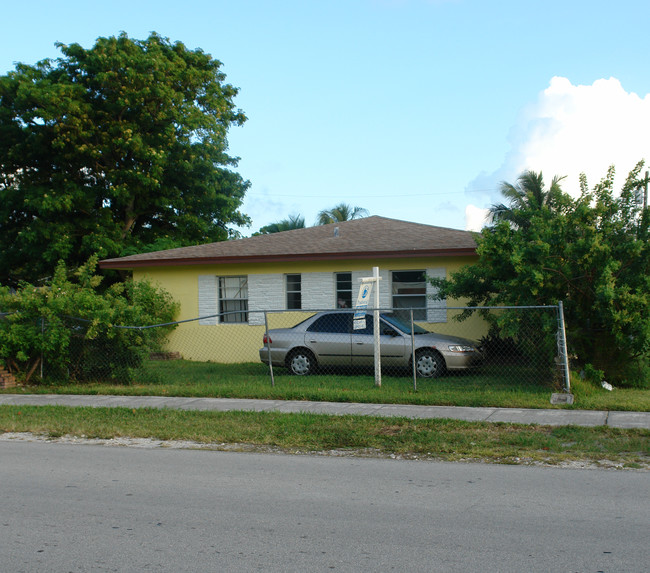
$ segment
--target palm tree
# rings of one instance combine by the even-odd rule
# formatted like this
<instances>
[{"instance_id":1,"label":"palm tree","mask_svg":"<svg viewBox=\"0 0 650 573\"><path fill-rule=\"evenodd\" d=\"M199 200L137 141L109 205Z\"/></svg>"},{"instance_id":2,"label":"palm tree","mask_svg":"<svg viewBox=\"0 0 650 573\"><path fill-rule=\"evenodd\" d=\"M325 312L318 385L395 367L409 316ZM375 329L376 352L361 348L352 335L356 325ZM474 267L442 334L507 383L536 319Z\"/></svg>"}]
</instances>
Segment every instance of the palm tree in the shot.
<instances>
[{"instance_id":1,"label":"palm tree","mask_svg":"<svg viewBox=\"0 0 650 573\"><path fill-rule=\"evenodd\" d=\"M298 214L296 215L291 215L286 219L267 225L261 228L256 235L261 235L275 233L289 230L305 228L305 218Z\"/></svg>"},{"instance_id":2,"label":"palm tree","mask_svg":"<svg viewBox=\"0 0 650 573\"><path fill-rule=\"evenodd\" d=\"M517 227L526 226L531 212L541 211L546 208L553 209L556 205L556 200L561 192L560 182L566 177L554 176L548 189L544 189L543 173L526 170L518 178L514 185L504 181L501 185L500 190L502 194L508 201L508 205L502 203L492 205L489 210L489 217L492 223L503 221L508 221Z\"/></svg>"},{"instance_id":3,"label":"palm tree","mask_svg":"<svg viewBox=\"0 0 650 573\"><path fill-rule=\"evenodd\" d=\"M330 209L319 212L317 221L317 225L323 225L331 223L347 221L367 216L369 212L365 209L360 207L351 207L349 204L341 203Z\"/></svg>"}]
</instances>

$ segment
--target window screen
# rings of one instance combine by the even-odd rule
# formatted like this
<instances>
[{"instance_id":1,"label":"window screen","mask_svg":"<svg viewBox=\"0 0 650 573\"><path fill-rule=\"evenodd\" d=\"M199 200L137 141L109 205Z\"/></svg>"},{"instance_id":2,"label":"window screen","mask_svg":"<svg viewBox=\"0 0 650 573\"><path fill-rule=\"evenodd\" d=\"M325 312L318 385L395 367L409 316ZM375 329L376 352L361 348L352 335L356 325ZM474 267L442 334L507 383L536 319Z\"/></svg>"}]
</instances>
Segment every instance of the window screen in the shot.
<instances>
[{"instance_id":1,"label":"window screen","mask_svg":"<svg viewBox=\"0 0 650 573\"><path fill-rule=\"evenodd\" d=\"M248 323L248 280L246 276L234 276L232 277L219 277L219 320L223 323Z\"/></svg>"},{"instance_id":2,"label":"window screen","mask_svg":"<svg viewBox=\"0 0 650 573\"><path fill-rule=\"evenodd\" d=\"M352 277L351 273L336 273L336 304L337 308L352 308Z\"/></svg>"},{"instance_id":3,"label":"window screen","mask_svg":"<svg viewBox=\"0 0 650 573\"><path fill-rule=\"evenodd\" d=\"M414 271L392 271L392 302L395 309L395 314L404 320L410 320L410 311L405 310L401 311L397 309L414 309L413 315L416 320L426 320L426 274L424 270L416 270Z\"/></svg>"},{"instance_id":4,"label":"window screen","mask_svg":"<svg viewBox=\"0 0 650 573\"><path fill-rule=\"evenodd\" d=\"M287 309L302 309L301 298L301 274L290 274L286 276Z\"/></svg>"}]
</instances>

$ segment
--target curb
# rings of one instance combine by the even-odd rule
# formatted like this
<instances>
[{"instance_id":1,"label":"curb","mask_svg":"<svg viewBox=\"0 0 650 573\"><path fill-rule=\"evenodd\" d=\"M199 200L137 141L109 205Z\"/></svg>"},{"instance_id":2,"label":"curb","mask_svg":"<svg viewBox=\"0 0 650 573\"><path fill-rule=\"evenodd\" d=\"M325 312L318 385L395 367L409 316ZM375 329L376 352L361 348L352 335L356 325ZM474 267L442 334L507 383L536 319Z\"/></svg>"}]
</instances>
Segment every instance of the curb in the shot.
<instances>
[{"instance_id":1,"label":"curb","mask_svg":"<svg viewBox=\"0 0 650 573\"><path fill-rule=\"evenodd\" d=\"M650 412L604 411L580 410L434 406L388 404L346 403L298 401L241 399L144 396L77 395L35 394L22 395L14 394L0 394L0 405L25 405L42 406L55 405L81 407L167 408L185 410L216 411L246 411L296 413L312 413L332 415L356 415L390 417L404 417L416 419L455 419L459 420L558 426L566 425L589 426L605 426L624 429L650 429Z\"/></svg>"}]
</instances>

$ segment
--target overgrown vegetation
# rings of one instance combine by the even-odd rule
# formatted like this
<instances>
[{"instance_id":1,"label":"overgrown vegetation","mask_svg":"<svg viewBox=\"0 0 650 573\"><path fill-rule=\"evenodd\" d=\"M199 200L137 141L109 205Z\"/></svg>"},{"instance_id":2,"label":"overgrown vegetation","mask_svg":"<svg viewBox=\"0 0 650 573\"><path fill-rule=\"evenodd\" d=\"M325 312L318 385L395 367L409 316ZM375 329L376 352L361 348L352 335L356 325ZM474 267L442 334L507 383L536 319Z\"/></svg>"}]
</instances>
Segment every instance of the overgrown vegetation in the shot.
<instances>
[{"instance_id":1,"label":"overgrown vegetation","mask_svg":"<svg viewBox=\"0 0 650 573\"><path fill-rule=\"evenodd\" d=\"M493 208L494 222L477 235L479 261L455 273L448 279L430 279L439 289L439 298L467 299L469 306L528 306L564 304L569 352L578 370L590 366L616 385L650 387L650 211L639 204L638 198L645 181L639 177L644 162L640 162L628 176L619 193L614 190L614 168L590 191L585 176L581 178L580 195L576 200L560 189L558 177L546 191L540 174L525 172L515 186L504 183L504 194L509 200L509 206L498 205ZM550 315L541 316L537 324L523 323L516 312L506 312L499 315L484 314L493 324L492 336L531 341L543 333L556 332L557 324ZM552 357L555 350L552 343L542 344L540 337L536 348Z\"/></svg>"},{"instance_id":2,"label":"overgrown vegetation","mask_svg":"<svg viewBox=\"0 0 650 573\"><path fill-rule=\"evenodd\" d=\"M96 260L93 256L89 262L79 268L71 281L63 263L59 264L51 281L46 286L36 287L27 283L20 283L16 291L0 286L0 309L5 315L0 321L0 362L25 382L30 382L38 373L38 367L45 360L51 380L97 381L108 380L127 384L134 378L134 370L142 366L143 357L161 346L170 328L143 329L119 328L123 326L156 324L172 321L178 307L167 293L145 281L116 283L100 291L101 277L95 274Z\"/></svg>"}]
</instances>

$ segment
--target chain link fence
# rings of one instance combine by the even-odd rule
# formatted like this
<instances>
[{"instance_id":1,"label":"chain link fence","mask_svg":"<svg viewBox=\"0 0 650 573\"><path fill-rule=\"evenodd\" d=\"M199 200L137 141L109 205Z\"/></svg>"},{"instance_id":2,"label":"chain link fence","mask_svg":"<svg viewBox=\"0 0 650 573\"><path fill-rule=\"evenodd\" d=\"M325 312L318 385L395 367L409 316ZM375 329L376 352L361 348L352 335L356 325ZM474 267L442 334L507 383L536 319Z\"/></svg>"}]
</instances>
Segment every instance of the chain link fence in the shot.
<instances>
[{"instance_id":1,"label":"chain link fence","mask_svg":"<svg viewBox=\"0 0 650 573\"><path fill-rule=\"evenodd\" d=\"M568 361L561 306L472 308L467 307L447 308L435 323L415 319L421 309L382 309L360 313L357 319L354 311L328 310L313 312L266 312L265 322L267 326L259 359L268 364L272 379L275 375L344 374L362 375L371 371L379 386L383 375L413 378L413 387L432 379L449 379L462 380L468 383L492 381L500 386L509 383L539 385L570 392ZM379 327L375 329L374 324L378 317Z\"/></svg>"},{"instance_id":2,"label":"chain link fence","mask_svg":"<svg viewBox=\"0 0 650 573\"><path fill-rule=\"evenodd\" d=\"M176 324L156 325L152 327L103 325L100 321L67 316L55 316L36 318L15 313L0 313L0 368L22 383L29 383L39 378L48 382L93 382L130 383L140 377L147 367L150 360L158 352L166 352L167 337Z\"/></svg>"},{"instance_id":3,"label":"chain link fence","mask_svg":"<svg viewBox=\"0 0 650 573\"><path fill-rule=\"evenodd\" d=\"M484 386L531 385L546 387L555 391L570 392L568 360L561 305L555 306L475 308L462 307L442 309L431 323L418 319L421 309L383 309L357 313L349 309L237 312L236 322L229 322L222 314L153 326L101 326L92 321L69 317L21 323L20 317L0 314L0 358L5 368L45 379L81 382L149 383L158 380L162 369L167 379L175 374L175 364L184 366L175 375L187 376L188 368L213 365L210 376L219 376L218 367L231 376L267 378L271 386L285 377L308 376L324 377L341 376L366 377L380 386L382 379L410 378L414 389L433 380L461 382L469 387L479 384ZM21 334L33 341L31 355L23 350L11 356L12 340ZM51 359L54 350L58 359ZM378 316L378 328L373 327Z\"/></svg>"}]
</instances>

